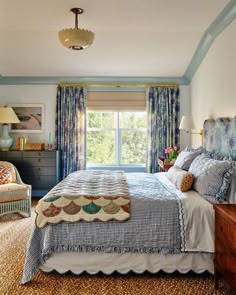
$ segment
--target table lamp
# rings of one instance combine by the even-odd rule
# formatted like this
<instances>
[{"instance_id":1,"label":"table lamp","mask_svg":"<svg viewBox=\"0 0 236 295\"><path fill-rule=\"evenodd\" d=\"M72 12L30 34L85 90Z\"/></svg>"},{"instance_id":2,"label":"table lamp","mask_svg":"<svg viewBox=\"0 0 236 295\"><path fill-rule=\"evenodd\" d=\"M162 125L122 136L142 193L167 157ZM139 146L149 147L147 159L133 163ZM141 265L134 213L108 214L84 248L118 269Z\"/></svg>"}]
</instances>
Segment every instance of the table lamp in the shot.
<instances>
[{"instance_id":1,"label":"table lamp","mask_svg":"<svg viewBox=\"0 0 236 295\"><path fill-rule=\"evenodd\" d=\"M10 107L4 106L6 107L0 107L0 124L4 124L2 126L2 134L0 137L0 151L9 151L13 143L13 138L10 137L8 131L9 124L16 123L20 123L20 121L12 108Z\"/></svg>"}]
</instances>

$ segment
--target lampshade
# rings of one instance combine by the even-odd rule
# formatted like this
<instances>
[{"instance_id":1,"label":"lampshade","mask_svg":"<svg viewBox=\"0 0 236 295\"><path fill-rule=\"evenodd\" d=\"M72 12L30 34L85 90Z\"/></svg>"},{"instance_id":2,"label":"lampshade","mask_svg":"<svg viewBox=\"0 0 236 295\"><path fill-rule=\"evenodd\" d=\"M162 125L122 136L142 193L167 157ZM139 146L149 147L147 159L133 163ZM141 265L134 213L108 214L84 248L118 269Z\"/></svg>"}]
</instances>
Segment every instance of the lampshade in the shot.
<instances>
[{"instance_id":1,"label":"lampshade","mask_svg":"<svg viewBox=\"0 0 236 295\"><path fill-rule=\"evenodd\" d=\"M180 124L179 129L184 130L187 132L188 132L192 131L190 130L193 129L193 122L191 116L182 116L182 118Z\"/></svg>"},{"instance_id":2,"label":"lampshade","mask_svg":"<svg viewBox=\"0 0 236 295\"><path fill-rule=\"evenodd\" d=\"M84 10L80 8L72 8L70 11L75 14L75 28L69 28L59 31L59 39L63 46L64 46L70 49L77 50L82 50L87 48L93 43L94 39L95 36L93 32L85 29L82 29L78 28L78 14L82 14Z\"/></svg>"},{"instance_id":3,"label":"lampshade","mask_svg":"<svg viewBox=\"0 0 236 295\"><path fill-rule=\"evenodd\" d=\"M20 122L14 111L11 107L0 107L0 122L1 124L5 124L20 123Z\"/></svg>"},{"instance_id":4,"label":"lampshade","mask_svg":"<svg viewBox=\"0 0 236 295\"><path fill-rule=\"evenodd\" d=\"M2 129L2 134L0 138L0 151L8 151L12 145L13 143L13 139L9 136L8 129L8 124L16 123L20 123L20 121L16 115L14 111L11 107L0 107L0 123L3 124Z\"/></svg>"}]
</instances>

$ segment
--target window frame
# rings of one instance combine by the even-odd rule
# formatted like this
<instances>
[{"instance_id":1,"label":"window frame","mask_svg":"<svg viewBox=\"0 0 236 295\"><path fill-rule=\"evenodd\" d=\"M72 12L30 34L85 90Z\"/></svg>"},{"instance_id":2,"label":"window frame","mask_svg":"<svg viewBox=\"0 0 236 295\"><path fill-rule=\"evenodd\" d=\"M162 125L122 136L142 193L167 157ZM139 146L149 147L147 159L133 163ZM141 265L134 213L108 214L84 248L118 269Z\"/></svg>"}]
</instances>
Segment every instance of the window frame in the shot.
<instances>
[{"instance_id":1,"label":"window frame","mask_svg":"<svg viewBox=\"0 0 236 295\"><path fill-rule=\"evenodd\" d=\"M87 129L86 136L86 143L87 141L87 135L89 131L114 131L115 139L115 164L105 164L87 163L87 167L91 168L93 167L98 168L113 167L127 167L129 168L134 167L142 168L146 167L146 163L140 163L124 164L121 162L122 158L122 131L140 131L148 133L147 132L147 127L139 128L121 128L120 125L120 113L128 112L129 113L145 113L145 111L93 111L88 110L86 114L95 112L100 113L114 113L115 115L115 127L113 128L101 128L93 127L91 128L87 125L89 125L89 121L87 118L86 131Z\"/></svg>"}]
</instances>

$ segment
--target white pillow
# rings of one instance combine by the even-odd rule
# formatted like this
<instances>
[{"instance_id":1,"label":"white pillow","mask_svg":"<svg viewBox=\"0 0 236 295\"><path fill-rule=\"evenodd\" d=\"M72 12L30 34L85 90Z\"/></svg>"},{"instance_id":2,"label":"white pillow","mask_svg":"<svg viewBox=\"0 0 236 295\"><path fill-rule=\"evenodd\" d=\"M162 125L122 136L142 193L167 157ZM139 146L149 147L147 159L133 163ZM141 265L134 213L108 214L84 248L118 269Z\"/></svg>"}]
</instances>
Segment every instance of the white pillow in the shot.
<instances>
[{"instance_id":1,"label":"white pillow","mask_svg":"<svg viewBox=\"0 0 236 295\"><path fill-rule=\"evenodd\" d=\"M181 169L176 166L172 166L168 171L166 174L167 178L173 183L175 184L175 185L180 191L185 192L189 190L192 186L194 178L192 173L185 171Z\"/></svg>"},{"instance_id":2,"label":"white pillow","mask_svg":"<svg viewBox=\"0 0 236 295\"><path fill-rule=\"evenodd\" d=\"M174 165L184 170L188 171L189 168L191 164L196 157L202 153L202 150L196 150L194 151L182 151L177 158Z\"/></svg>"}]
</instances>

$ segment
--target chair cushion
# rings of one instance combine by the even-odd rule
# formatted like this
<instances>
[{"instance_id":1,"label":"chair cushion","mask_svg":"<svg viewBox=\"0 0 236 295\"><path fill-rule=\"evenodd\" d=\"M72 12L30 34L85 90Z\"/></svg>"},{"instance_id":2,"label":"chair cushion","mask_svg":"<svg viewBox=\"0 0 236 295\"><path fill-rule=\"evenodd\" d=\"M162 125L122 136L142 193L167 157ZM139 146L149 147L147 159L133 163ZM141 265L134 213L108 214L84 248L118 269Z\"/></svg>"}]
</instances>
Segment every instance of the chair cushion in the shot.
<instances>
[{"instance_id":1,"label":"chair cushion","mask_svg":"<svg viewBox=\"0 0 236 295\"><path fill-rule=\"evenodd\" d=\"M3 184L5 184L11 182L16 182L16 174L14 166L9 162L5 161L0 161L0 185Z\"/></svg>"},{"instance_id":2,"label":"chair cushion","mask_svg":"<svg viewBox=\"0 0 236 295\"><path fill-rule=\"evenodd\" d=\"M29 189L27 185L21 184L11 183L7 183L9 184L4 184L0 186L0 203L3 202L14 201L24 199L28 197L29 193Z\"/></svg>"}]
</instances>

